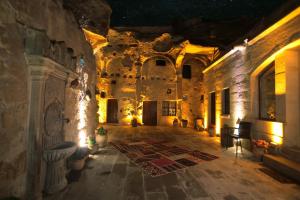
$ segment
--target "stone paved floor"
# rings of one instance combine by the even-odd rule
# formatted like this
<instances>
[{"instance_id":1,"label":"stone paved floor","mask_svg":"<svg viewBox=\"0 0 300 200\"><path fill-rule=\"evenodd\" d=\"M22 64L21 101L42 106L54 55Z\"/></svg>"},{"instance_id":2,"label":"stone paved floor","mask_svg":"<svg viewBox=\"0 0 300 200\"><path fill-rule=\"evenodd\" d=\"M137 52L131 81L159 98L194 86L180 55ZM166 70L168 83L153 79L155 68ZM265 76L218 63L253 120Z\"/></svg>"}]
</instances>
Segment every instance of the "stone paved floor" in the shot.
<instances>
[{"instance_id":1,"label":"stone paved floor","mask_svg":"<svg viewBox=\"0 0 300 200\"><path fill-rule=\"evenodd\" d=\"M109 140L133 138L137 139L150 138L164 139L188 146L194 149L198 149L219 156L219 159L209 162L204 162L192 167L163 176L152 178L142 173L141 169L129 161L126 156L109 146L99 152L88 164L87 169L84 170L78 182L71 183L65 191L48 199L58 199L70 200L141 200L162 200L166 199L175 200L193 199L216 200L300 200L300 186L296 184L283 184L277 181L257 169L261 167L260 163L253 160L251 154L246 152L238 158L235 158L234 149L232 148L226 151L220 148L219 143L216 138L211 138L202 133L189 129L166 127L141 127L135 128L119 126L108 126L109 134Z\"/></svg>"}]
</instances>

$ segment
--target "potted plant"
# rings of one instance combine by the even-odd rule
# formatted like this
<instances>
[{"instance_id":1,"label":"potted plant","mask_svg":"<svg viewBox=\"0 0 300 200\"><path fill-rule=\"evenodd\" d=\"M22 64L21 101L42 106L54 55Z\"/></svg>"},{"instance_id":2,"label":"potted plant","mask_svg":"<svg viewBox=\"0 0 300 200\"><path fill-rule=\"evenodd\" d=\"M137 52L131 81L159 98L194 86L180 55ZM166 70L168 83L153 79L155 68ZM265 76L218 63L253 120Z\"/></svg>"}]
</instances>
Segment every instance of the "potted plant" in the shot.
<instances>
[{"instance_id":1,"label":"potted plant","mask_svg":"<svg viewBox=\"0 0 300 200\"><path fill-rule=\"evenodd\" d=\"M89 136L88 139L88 149L89 149L91 154L94 154L97 150L97 146L95 136Z\"/></svg>"},{"instance_id":2,"label":"potted plant","mask_svg":"<svg viewBox=\"0 0 300 200\"><path fill-rule=\"evenodd\" d=\"M178 120L177 118L176 118L174 118L173 123L173 127L178 127L178 123L179 125Z\"/></svg>"},{"instance_id":3,"label":"potted plant","mask_svg":"<svg viewBox=\"0 0 300 200\"><path fill-rule=\"evenodd\" d=\"M69 168L72 170L79 170L83 169L84 165L85 165L85 161L88 156L89 152L88 154L88 148L80 147L82 148L78 148L72 156L68 159Z\"/></svg>"},{"instance_id":4,"label":"potted plant","mask_svg":"<svg viewBox=\"0 0 300 200\"><path fill-rule=\"evenodd\" d=\"M182 124L182 127L185 128L186 128L188 124L188 120L184 119L181 120Z\"/></svg>"},{"instance_id":5,"label":"potted plant","mask_svg":"<svg viewBox=\"0 0 300 200\"><path fill-rule=\"evenodd\" d=\"M103 128L105 127L102 126L101 127L97 129L96 134L96 142L100 148L102 148L106 146L107 140L108 139L107 130Z\"/></svg>"}]
</instances>

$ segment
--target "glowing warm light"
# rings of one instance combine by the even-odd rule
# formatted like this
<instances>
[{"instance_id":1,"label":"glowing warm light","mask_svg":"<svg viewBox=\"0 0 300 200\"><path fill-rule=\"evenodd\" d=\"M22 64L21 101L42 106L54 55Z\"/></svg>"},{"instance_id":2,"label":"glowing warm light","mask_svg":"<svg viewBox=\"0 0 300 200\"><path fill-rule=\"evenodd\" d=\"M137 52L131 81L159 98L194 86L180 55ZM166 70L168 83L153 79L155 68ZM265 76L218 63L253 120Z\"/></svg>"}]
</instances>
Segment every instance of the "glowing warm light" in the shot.
<instances>
[{"instance_id":1,"label":"glowing warm light","mask_svg":"<svg viewBox=\"0 0 300 200\"><path fill-rule=\"evenodd\" d=\"M125 88L121 88L121 92L126 93L135 93L136 91L136 89L135 88L131 88L123 87Z\"/></svg>"},{"instance_id":2,"label":"glowing warm light","mask_svg":"<svg viewBox=\"0 0 300 200\"><path fill-rule=\"evenodd\" d=\"M83 28L82 30L83 30L86 40L91 44L94 52L95 55L99 49L100 50L103 47L107 46L108 44L106 37L103 36L92 32L88 30Z\"/></svg>"},{"instance_id":3,"label":"glowing warm light","mask_svg":"<svg viewBox=\"0 0 300 200\"><path fill-rule=\"evenodd\" d=\"M96 97L98 104L98 112L97 112L99 116L98 120L100 124L101 123L105 123L106 122L107 112L107 100L103 98L100 98L100 95L97 95Z\"/></svg>"},{"instance_id":4,"label":"glowing warm light","mask_svg":"<svg viewBox=\"0 0 300 200\"><path fill-rule=\"evenodd\" d=\"M236 118L235 122L236 121L239 119L243 119L244 117L244 112L242 106L243 105L239 102L238 101L235 105L234 110L235 120Z\"/></svg>"},{"instance_id":5,"label":"glowing warm light","mask_svg":"<svg viewBox=\"0 0 300 200\"><path fill-rule=\"evenodd\" d=\"M286 78L285 74L281 73L282 74L276 74L275 77L275 94L278 95L282 95L286 93Z\"/></svg>"},{"instance_id":6,"label":"glowing warm light","mask_svg":"<svg viewBox=\"0 0 300 200\"><path fill-rule=\"evenodd\" d=\"M142 120L143 114L142 113L142 109L138 109L137 116L138 123L142 124Z\"/></svg>"},{"instance_id":7,"label":"glowing warm light","mask_svg":"<svg viewBox=\"0 0 300 200\"><path fill-rule=\"evenodd\" d=\"M299 15L300 15L300 7L299 7L293 11L289 14L283 18L267 29L260 34L256 37L247 43L250 45L252 45L254 44L258 41L278 28L282 26L290 21Z\"/></svg>"},{"instance_id":8,"label":"glowing warm light","mask_svg":"<svg viewBox=\"0 0 300 200\"><path fill-rule=\"evenodd\" d=\"M82 147L86 147L87 145L87 140L86 142L87 137L85 131L83 131L83 130L79 132L79 146Z\"/></svg>"},{"instance_id":9,"label":"glowing warm light","mask_svg":"<svg viewBox=\"0 0 300 200\"><path fill-rule=\"evenodd\" d=\"M300 7L299 7L285 17L280 20L276 23L264 31L256 37L247 43L247 45L251 46L252 45L272 32L278 28L282 26L290 21L296 17L300 15ZM233 49L226 54L203 71L204 74L213 68L227 58L238 50L240 50L240 46L238 47ZM282 52L283 50L280 50L278 53ZM293 48L291 47L285 47L288 48ZM272 55L275 56L277 55ZM283 49L285 50L287 49Z\"/></svg>"},{"instance_id":10,"label":"glowing warm light","mask_svg":"<svg viewBox=\"0 0 300 200\"><path fill-rule=\"evenodd\" d=\"M294 47L300 46L300 39L297 40L280 49L274 53L261 64L261 65L257 67L255 71L254 71L252 76L255 77L267 66L272 62L274 61L276 57L285 51L289 49L296 48Z\"/></svg>"},{"instance_id":11,"label":"glowing warm light","mask_svg":"<svg viewBox=\"0 0 300 200\"><path fill-rule=\"evenodd\" d=\"M87 144L86 137L87 139L86 130L85 132L86 124L86 114L87 102L85 101L80 101L79 104L79 109L78 113L79 121L78 125L79 135L79 146L82 147L86 146Z\"/></svg>"},{"instance_id":12,"label":"glowing warm light","mask_svg":"<svg viewBox=\"0 0 300 200\"><path fill-rule=\"evenodd\" d=\"M220 135L221 129L221 116L217 114L216 119L216 128L215 126L216 135Z\"/></svg>"},{"instance_id":13,"label":"glowing warm light","mask_svg":"<svg viewBox=\"0 0 300 200\"><path fill-rule=\"evenodd\" d=\"M213 54L215 52L217 48L213 47L205 47L200 45L196 45L188 43L185 47L185 53L194 54Z\"/></svg>"},{"instance_id":14,"label":"glowing warm light","mask_svg":"<svg viewBox=\"0 0 300 200\"><path fill-rule=\"evenodd\" d=\"M204 128L207 129L208 127L208 113L205 109L204 118Z\"/></svg>"},{"instance_id":15,"label":"glowing warm light","mask_svg":"<svg viewBox=\"0 0 300 200\"><path fill-rule=\"evenodd\" d=\"M216 121L215 132L217 136L220 135L221 131L221 108L222 110L221 105L222 104L218 103L216 105ZM216 102L220 102L219 98L221 98L221 96L220 95L216 95Z\"/></svg>"},{"instance_id":16,"label":"glowing warm light","mask_svg":"<svg viewBox=\"0 0 300 200\"><path fill-rule=\"evenodd\" d=\"M271 127L272 125L272 138L273 142L277 143L278 144L282 144L283 136L283 124L279 122L272 122Z\"/></svg>"},{"instance_id":17,"label":"glowing warm light","mask_svg":"<svg viewBox=\"0 0 300 200\"><path fill-rule=\"evenodd\" d=\"M219 64L227 58L233 54L238 51L243 51L241 52L245 51L245 48L247 47L243 46L237 46L235 47L230 51L215 62L204 70L203 69L203 73L206 73Z\"/></svg>"},{"instance_id":18,"label":"glowing warm light","mask_svg":"<svg viewBox=\"0 0 300 200\"><path fill-rule=\"evenodd\" d=\"M216 47L206 47L199 45L197 45L191 44L188 40L181 43L182 48L183 47L179 55L176 60L176 66L177 68L181 67L182 64L185 57L185 54L192 54L207 55L207 57L211 60L212 60L219 55L219 49Z\"/></svg>"}]
</instances>

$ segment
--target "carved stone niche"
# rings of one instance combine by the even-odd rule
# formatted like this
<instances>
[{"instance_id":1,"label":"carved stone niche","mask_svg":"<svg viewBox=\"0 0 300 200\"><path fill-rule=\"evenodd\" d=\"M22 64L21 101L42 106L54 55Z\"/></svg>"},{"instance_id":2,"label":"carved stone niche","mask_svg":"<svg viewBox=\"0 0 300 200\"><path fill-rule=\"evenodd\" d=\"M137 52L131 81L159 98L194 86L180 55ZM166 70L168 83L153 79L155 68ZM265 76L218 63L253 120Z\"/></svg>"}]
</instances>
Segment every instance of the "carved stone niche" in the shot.
<instances>
[{"instance_id":1,"label":"carved stone niche","mask_svg":"<svg viewBox=\"0 0 300 200\"><path fill-rule=\"evenodd\" d=\"M75 71L77 58L74 54L74 52L72 48L68 48L65 43L64 41L60 41L50 40L45 31L29 28L25 30L25 50L26 54L31 55L37 55L50 58L56 62L62 65L71 70Z\"/></svg>"},{"instance_id":2,"label":"carved stone niche","mask_svg":"<svg viewBox=\"0 0 300 200\"><path fill-rule=\"evenodd\" d=\"M58 63L64 65L65 63L64 64L65 59L65 55L66 47L64 42L60 42L52 41L52 45L51 50L52 50L51 54L51 58Z\"/></svg>"},{"instance_id":3,"label":"carved stone niche","mask_svg":"<svg viewBox=\"0 0 300 200\"><path fill-rule=\"evenodd\" d=\"M69 69L73 71L74 71L76 70L76 66L77 58L78 57L74 56L74 52L72 48L67 48L64 65Z\"/></svg>"},{"instance_id":4,"label":"carved stone niche","mask_svg":"<svg viewBox=\"0 0 300 200\"><path fill-rule=\"evenodd\" d=\"M66 83L79 77L77 74L49 58L37 55L25 55L30 73L31 86L30 93L29 120L28 124L29 124L27 136L27 168L26 199L41 199L45 181L46 179L46 167L46 161L43 157L45 151L49 151L54 146L60 143L64 142L63 128L63 109L65 104L64 99ZM62 187L66 184L64 179L61 179L63 184L59 185ZM64 163L61 161L60 165L64 168ZM64 173L62 169L62 178ZM49 183L48 185L45 187L49 187Z\"/></svg>"}]
</instances>

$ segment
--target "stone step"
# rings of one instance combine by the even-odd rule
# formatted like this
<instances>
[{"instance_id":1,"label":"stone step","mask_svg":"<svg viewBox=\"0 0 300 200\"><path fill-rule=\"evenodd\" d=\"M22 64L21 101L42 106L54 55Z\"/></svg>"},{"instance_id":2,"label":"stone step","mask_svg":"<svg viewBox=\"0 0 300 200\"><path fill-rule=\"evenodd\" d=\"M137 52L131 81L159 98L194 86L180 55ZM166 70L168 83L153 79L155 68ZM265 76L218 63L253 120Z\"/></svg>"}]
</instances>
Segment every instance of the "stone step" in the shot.
<instances>
[{"instance_id":1,"label":"stone step","mask_svg":"<svg viewBox=\"0 0 300 200\"><path fill-rule=\"evenodd\" d=\"M265 154L263 160L263 164L268 167L300 183L300 163L290 160L282 156L277 155Z\"/></svg>"},{"instance_id":2,"label":"stone step","mask_svg":"<svg viewBox=\"0 0 300 200\"><path fill-rule=\"evenodd\" d=\"M300 148L298 147L288 147L290 148L285 147L283 148L282 149L282 155L288 159L292 160L296 162L300 163Z\"/></svg>"}]
</instances>

